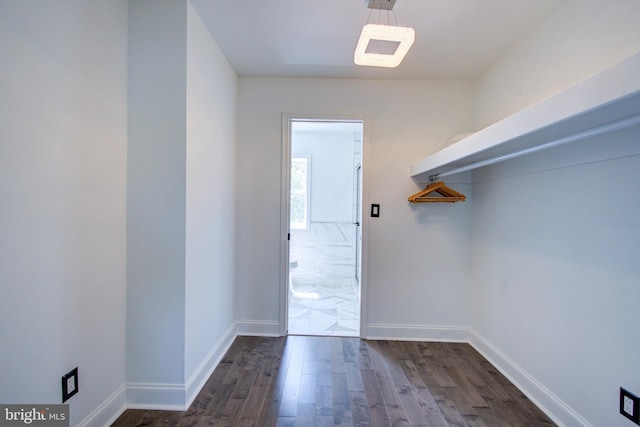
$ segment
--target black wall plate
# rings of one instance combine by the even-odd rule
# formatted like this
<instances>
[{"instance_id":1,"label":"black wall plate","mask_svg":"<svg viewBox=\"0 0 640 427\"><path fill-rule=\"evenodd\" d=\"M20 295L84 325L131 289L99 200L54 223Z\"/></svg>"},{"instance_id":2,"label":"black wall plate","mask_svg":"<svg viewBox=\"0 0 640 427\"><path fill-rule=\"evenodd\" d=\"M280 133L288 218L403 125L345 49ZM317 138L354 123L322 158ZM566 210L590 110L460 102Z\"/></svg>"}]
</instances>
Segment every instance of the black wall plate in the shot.
<instances>
[{"instance_id":1,"label":"black wall plate","mask_svg":"<svg viewBox=\"0 0 640 427\"><path fill-rule=\"evenodd\" d=\"M635 423L640 425L640 407L639 409L640 398L632 393L621 387L620 390L620 413Z\"/></svg>"},{"instance_id":2,"label":"black wall plate","mask_svg":"<svg viewBox=\"0 0 640 427\"><path fill-rule=\"evenodd\" d=\"M78 392L78 369L77 367L65 374L62 378L62 403L66 402L70 398Z\"/></svg>"}]
</instances>

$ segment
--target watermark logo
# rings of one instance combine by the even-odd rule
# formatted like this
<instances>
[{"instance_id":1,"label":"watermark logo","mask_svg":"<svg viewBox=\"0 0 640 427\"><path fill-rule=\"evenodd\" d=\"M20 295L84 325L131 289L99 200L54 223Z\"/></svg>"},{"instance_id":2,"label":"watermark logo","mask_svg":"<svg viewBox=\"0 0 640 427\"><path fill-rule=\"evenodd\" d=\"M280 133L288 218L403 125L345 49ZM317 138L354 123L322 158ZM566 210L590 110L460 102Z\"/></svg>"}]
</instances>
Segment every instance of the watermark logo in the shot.
<instances>
[{"instance_id":1,"label":"watermark logo","mask_svg":"<svg viewBox=\"0 0 640 427\"><path fill-rule=\"evenodd\" d=\"M62 404L50 405L17 405L0 405L0 427L32 426L51 427L69 427L69 405Z\"/></svg>"}]
</instances>

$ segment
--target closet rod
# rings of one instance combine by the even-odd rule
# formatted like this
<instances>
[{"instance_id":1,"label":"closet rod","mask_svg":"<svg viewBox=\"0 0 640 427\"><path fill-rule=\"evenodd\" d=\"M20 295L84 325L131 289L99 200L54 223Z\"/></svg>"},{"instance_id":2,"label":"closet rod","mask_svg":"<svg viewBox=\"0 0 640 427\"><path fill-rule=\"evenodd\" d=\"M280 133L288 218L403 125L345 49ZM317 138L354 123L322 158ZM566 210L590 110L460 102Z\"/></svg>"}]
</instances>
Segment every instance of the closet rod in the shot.
<instances>
[{"instance_id":1,"label":"closet rod","mask_svg":"<svg viewBox=\"0 0 640 427\"><path fill-rule=\"evenodd\" d=\"M480 161L452 170L446 172L430 175L430 181L434 182L443 177L460 173L511 159L558 146L590 137L604 134L636 125L640 123L640 113L626 118L607 123L557 139L532 147L511 153Z\"/></svg>"}]
</instances>

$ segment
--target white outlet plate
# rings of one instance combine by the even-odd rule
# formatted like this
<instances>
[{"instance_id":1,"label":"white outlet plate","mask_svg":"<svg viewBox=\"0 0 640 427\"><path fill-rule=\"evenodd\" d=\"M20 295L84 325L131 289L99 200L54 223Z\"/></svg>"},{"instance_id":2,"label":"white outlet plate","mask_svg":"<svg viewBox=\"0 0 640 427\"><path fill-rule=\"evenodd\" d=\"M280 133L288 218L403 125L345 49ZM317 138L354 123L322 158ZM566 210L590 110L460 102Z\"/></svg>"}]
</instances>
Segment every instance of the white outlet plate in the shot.
<instances>
[{"instance_id":1,"label":"white outlet plate","mask_svg":"<svg viewBox=\"0 0 640 427\"><path fill-rule=\"evenodd\" d=\"M75 386L75 377L71 377L67 379L67 392L70 394L74 392L76 387ZM626 403L625 404L626 406Z\"/></svg>"}]
</instances>

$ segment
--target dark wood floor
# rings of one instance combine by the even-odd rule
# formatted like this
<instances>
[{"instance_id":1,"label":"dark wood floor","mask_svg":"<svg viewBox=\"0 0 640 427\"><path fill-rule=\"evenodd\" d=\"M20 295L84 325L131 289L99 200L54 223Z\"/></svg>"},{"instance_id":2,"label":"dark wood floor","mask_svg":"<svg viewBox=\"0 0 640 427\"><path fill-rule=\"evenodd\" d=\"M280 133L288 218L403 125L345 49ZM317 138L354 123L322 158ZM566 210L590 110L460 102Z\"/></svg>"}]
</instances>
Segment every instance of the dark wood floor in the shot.
<instances>
[{"instance_id":1,"label":"dark wood floor","mask_svg":"<svg viewBox=\"0 0 640 427\"><path fill-rule=\"evenodd\" d=\"M356 338L288 336L280 338L238 337L187 412L127 410L113 425L118 426L350 426L550 426L555 425L512 384L468 344L382 341L367 341Z\"/></svg>"}]
</instances>

